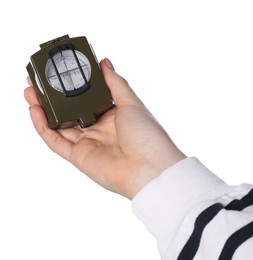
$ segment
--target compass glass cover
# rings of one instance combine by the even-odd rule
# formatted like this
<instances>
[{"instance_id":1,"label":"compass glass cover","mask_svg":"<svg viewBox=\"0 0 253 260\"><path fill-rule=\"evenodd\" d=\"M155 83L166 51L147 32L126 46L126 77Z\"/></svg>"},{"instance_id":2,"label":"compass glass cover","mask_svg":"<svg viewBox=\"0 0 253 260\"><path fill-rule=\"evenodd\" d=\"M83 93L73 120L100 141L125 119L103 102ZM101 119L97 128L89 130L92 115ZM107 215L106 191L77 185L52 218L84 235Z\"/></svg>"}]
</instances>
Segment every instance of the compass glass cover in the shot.
<instances>
[{"instance_id":1,"label":"compass glass cover","mask_svg":"<svg viewBox=\"0 0 253 260\"><path fill-rule=\"evenodd\" d=\"M57 91L64 92L63 85L66 91L72 91L80 88L84 86L89 80L91 76L91 66L89 61L85 55L78 51L74 50L62 50L53 55L53 57L47 61L46 65L45 70L46 77L50 85ZM56 72L55 67L57 68L58 73ZM78 59L79 63L75 60ZM61 80L60 83L59 76ZM81 66L82 72L80 69ZM73 52L75 52L75 56Z\"/></svg>"}]
</instances>

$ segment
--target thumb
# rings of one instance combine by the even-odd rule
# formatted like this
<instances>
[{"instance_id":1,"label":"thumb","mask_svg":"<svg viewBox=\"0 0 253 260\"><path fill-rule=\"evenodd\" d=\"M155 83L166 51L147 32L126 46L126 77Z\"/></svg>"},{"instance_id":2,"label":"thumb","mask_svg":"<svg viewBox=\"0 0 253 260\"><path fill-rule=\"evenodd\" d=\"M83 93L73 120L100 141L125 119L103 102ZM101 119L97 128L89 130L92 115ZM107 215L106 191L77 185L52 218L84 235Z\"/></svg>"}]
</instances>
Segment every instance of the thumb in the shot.
<instances>
[{"instance_id":1,"label":"thumb","mask_svg":"<svg viewBox=\"0 0 253 260\"><path fill-rule=\"evenodd\" d=\"M112 64L109 59L105 58L100 63L101 69L105 80L108 87L110 91L116 106L119 107L124 105L143 106L143 104L141 101L130 87L126 80L115 72L114 68Z\"/></svg>"}]
</instances>

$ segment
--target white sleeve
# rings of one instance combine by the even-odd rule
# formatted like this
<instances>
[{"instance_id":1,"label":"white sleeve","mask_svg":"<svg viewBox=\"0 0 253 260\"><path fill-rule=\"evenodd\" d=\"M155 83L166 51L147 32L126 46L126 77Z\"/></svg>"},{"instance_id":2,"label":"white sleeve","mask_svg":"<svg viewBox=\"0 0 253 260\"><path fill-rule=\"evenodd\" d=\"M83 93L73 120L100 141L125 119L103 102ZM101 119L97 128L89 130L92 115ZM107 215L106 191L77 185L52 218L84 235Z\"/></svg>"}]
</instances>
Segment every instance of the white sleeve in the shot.
<instances>
[{"instance_id":1,"label":"white sleeve","mask_svg":"<svg viewBox=\"0 0 253 260\"><path fill-rule=\"evenodd\" d=\"M253 186L246 184L233 187L226 184L203 165L198 159L191 157L183 160L170 167L158 177L153 180L140 191L135 197L132 202L133 211L141 221L145 224L147 228L157 239L159 252L162 260L204 260L225 260L229 259L238 260L244 260L253 259Z\"/></svg>"}]
</instances>

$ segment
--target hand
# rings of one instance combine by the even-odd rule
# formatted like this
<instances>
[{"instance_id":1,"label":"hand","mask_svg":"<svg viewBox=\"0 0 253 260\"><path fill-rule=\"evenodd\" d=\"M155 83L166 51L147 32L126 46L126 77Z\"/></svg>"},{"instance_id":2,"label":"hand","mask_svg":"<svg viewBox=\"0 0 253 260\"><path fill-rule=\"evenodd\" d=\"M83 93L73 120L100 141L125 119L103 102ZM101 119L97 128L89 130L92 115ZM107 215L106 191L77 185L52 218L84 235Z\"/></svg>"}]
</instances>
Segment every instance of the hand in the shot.
<instances>
[{"instance_id":1,"label":"hand","mask_svg":"<svg viewBox=\"0 0 253 260\"><path fill-rule=\"evenodd\" d=\"M30 106L30 115L34 125L35 129L51 150L58 154L73 164L80 170L96 182L107 189L120 194L130 199L132 199L147 183L160 174L167 168L186 156L176 147L162 127L158 123L135 94L126 81L114 71L112 64L107 58L100 62L102 72L115 103L115 107L100 117L98 121L93 125L87 128L83 129L76 127L58 130L49 129L43 109L39 104L29 79L28 78L29 87L25 89L24 95Z\"/></svg>"}]
</instances>

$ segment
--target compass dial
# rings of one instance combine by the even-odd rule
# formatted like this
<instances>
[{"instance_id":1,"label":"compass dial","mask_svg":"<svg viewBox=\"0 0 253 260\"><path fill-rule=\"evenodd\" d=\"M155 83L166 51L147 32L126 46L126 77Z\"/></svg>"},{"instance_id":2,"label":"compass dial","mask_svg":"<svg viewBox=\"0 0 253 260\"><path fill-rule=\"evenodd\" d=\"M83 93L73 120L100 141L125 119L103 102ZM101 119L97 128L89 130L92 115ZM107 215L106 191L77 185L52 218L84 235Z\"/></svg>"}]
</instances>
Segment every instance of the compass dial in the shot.
<instances>
[{"instance_id":1,"label":"compass dial","mask_svg":"<svg viewBox=\"0 0 253 260\"><path fill-rule=\"evenodd\" d=\"M91 66L89 61L85 55L78 51L74 50L62 50L53 55L46 63L45 71L46 77L50 85L56 90L61 92L70 91L74 91L85 86L90 79L91 75ZM80 62L78 63L76 59ZM82 70L81 72L80 67Z\"/></svg>"}]
</instances>

